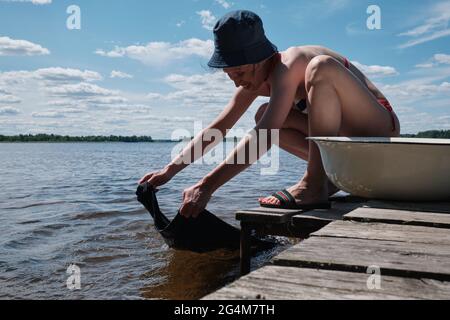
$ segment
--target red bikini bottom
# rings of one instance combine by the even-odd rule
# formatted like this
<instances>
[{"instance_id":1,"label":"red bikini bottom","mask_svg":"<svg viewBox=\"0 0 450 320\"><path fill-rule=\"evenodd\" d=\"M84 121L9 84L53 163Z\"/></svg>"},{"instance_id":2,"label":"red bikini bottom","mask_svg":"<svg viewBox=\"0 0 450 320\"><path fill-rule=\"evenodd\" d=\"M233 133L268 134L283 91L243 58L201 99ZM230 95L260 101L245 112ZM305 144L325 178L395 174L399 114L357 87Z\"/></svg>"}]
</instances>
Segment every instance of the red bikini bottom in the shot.
<instances>
[{"instance_id":1,"label":"red bikini bottom","mask_svg":"<svg viewBox=\"0 0 450 320\"><path fill-rule=\"evenodd\" d=\"M392 123L392 127L393 127L392 131L395 131L396 129L396 125L395 118L394 114L393 109L388 100L384 99L377 99L379 103L389 111L391 116Z\"/></svg>"}]
</instances>

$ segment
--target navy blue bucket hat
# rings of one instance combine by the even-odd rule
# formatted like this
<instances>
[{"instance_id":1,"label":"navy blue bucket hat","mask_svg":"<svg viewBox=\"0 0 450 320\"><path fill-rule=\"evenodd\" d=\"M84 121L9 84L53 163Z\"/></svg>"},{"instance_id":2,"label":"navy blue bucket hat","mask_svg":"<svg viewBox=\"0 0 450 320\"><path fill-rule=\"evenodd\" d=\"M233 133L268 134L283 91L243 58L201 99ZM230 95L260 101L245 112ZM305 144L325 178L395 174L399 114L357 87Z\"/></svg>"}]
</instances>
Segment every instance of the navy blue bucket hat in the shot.
<instances>
[{"instance_id":1,"label":"navy blue bucket hat","mask_svg":"<svg viewBox=\"0 0 450 320\"><path fill-rule=\"evenodd\" d=\"M242 10L231 12L222 17L216 24L214 28L215 48L214 53L207 66L214 68L226 68L258 63L270 57L278 51L277 47L266 38L262 21L258 15L250 11Z\"/></svg>"}]
</instances>

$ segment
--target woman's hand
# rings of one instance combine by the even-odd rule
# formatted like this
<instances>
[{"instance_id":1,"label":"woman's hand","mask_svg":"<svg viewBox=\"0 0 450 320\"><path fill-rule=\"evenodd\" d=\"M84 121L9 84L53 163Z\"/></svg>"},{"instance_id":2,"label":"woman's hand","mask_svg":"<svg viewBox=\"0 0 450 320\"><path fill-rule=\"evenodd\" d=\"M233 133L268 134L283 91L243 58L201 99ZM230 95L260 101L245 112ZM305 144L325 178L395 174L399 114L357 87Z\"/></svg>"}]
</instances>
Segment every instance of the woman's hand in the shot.
<instances>
[{"instance_id":1,"label":"woman's hand","mask_svg":"<svg viewBox=\"0 0 450 320\"><path fill-rule=\"evenodd\" d=\"M147 182L155 188L159 186L163 185L172 179L173 175L168 168L164 168L164 169L146 174L144 177L140 179L139 184L141 184Z\"/></svg>"},{"instance_id":2,"label":"woman's hand","mask_svg":"<svg viewBox=\"0 0 450 320\"><path fill-rule=\"evenodd\" d=\"M189 188L184 190L183 195L183 203L180 210L180 214L188 219L190 217L197 218L202 211L206 208L207 204L212 196L211 189L201 182L200 182L195 185Z\"/></svg>"}]
</instances>

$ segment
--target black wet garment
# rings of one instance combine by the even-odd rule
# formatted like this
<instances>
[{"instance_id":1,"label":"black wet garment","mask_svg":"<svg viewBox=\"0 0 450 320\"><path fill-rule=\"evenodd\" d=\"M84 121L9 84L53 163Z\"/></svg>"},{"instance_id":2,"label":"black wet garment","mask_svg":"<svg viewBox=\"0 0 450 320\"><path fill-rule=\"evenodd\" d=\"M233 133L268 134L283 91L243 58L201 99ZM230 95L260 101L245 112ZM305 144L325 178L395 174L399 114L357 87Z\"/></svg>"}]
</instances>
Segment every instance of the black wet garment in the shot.
<instances>
[{"instance_id":1,"label":"black wet garment","mask_svg":"<svg viewBox=\"0 0 450 320\"><path fill-rule=\"evenodd\" d=\"M302 112L307 109L307 103L305 99L303 99L299 101L296 105L297 109L301 112Z\"/></svg>"},{"instance_id":2,"label":"black wet garment","mask_svg":"<svg viewBox=\"0 0 450 320\"><path fill-rule=\"evenodd\" d=\"M149 212L154 220L154 224L156 228L162 236L169 247L176 249L182 249L197 252L205 252L223 248L230 249L239 249L240 245L240 230L232 226L220 219L210 212L205 209L197 218L186 218L181 215L179 211L175 218L171 221L161 212L157 201L155 189L149 183L144 183L139 186L136 192L137 198ZM272 241L263 240L253 237L251 242L255 250L263 250L272 248L277 244Z\"/></svg>"}]
</instances>

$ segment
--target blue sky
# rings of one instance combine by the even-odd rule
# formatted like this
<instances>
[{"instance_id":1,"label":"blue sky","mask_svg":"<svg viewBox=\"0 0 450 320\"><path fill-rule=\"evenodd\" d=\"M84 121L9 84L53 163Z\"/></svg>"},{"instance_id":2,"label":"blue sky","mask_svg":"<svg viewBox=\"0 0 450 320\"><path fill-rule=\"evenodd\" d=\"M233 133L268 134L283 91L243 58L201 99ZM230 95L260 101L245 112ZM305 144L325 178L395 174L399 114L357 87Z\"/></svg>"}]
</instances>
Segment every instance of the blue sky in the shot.
<instances>
[{"instance_id":1,"label":"blue sky","mask_svg":"<svg viewBox=\"0 0 450 320\"><path fill-rule=\"evenodd\" d=\"M262 17L268 38L282 51L292 46L316 44L328 47L345 55L373 80L390 100L401 120L403 133L410 133L431 129L450 129L450 1L406 1L322 0L311 1L263 0L169 0L163 1L125 0L72 0L0 0L0 134L38 133L42 132L75 135L99 134L148 135L158 138L169 138L178 128L194 132L194 121L202 121L204 128L224 108L235 87L221 72L212 72L205 67L213 47L212 24L228 11L240 9L253 10ZM369 30L366 25L367 7L373 3L381 8L381 30ZM81 30L69 30L66 26L69 5L78 5L81 11ZM267 100L262 98L257 100L237 125L237 129L249 130L254 126L253 115L259 105Z\"/></svg>"}]
</instances>

